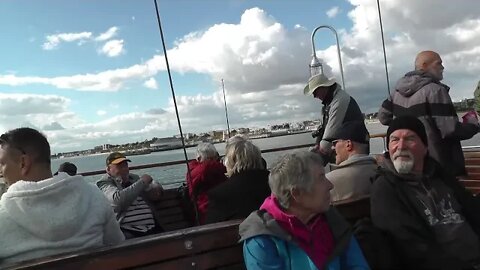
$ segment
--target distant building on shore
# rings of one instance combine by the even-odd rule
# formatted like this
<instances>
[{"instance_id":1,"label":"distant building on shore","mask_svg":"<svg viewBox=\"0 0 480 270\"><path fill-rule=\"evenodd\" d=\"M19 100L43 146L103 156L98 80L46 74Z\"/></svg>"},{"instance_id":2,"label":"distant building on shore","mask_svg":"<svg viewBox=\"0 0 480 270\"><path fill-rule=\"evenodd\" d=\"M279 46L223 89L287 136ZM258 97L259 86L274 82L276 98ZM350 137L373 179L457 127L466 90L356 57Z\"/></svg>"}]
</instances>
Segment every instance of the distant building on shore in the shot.
<instances>
[{"instance_id":1,"label":"distant building on shore","mask_svg":"<svg viewBox=\"0 0 480 270\"><path fill-rule=\"evenodd\" d=\"M163 138L160 138L150 144L150 148L154 151L166 150L171 149L181 148L182 146L182 142L181 138L171 137L167 137Z\"/></svg>"}]
</instances>

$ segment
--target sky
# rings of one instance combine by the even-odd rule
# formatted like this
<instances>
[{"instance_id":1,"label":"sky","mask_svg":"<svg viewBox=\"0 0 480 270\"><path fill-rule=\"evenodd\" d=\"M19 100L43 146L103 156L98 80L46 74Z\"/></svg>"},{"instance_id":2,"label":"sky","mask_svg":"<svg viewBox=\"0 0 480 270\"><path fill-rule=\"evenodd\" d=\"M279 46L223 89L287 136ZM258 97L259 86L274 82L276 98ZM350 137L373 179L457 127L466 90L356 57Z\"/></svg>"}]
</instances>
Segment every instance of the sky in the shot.
<instances>
[{"instance_id":1,"label":"sky","mask_svg":"<svg viewBox=\"0 0 480 270\"><path fill-rule=\"evenodd\" d=\"M53 153L86 149L106 143L117 144L175 135L179 133L153 1L141 0L64 1L2 0L0 4L0 32L3 36L0 46L0 132L23 126L38 128L49 138ZM330 25L339 31L346 89L357 101L364 113L376 112L388 93L384 67L376 0L264 0L260 1L240 0L158 0L159 10L162 22L170 69L183 131L195 133L226 129L221 79L224 79L231 127L263 127L271 124L320 118L321 101L303 95L303 88L307 82L312 51L310 37L312 31L319 25ZM384 27L387 56L392 92L398 79L412 69L415 56L421 50L435 50L441 54L445 67L444 82L451 87L450 94L453 100L471 98L480 76L480 6L480 1L456 0L454 9L450 0L380 0ZM315 36L317 55L324 64L326 75L340 79L334 35L327 30L320 30Z\"/></svg>"}]
</instances>

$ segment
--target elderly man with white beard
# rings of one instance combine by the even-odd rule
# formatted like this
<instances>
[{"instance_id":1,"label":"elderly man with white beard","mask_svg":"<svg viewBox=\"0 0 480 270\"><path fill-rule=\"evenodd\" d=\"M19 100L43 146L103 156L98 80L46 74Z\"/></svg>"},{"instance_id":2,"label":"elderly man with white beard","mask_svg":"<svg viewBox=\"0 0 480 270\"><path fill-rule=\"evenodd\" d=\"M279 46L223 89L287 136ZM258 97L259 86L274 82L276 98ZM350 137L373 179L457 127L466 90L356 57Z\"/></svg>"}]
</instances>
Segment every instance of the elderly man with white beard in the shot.
<instances>
[{"instance_id":1,"label":"elderly man with white beard","mask_svg":"<svg viewBox=\"0 0 480 270\"><path fill-rule=\"evenodd\" d=\"M402 269L480 269L480 204L477 198L473 197L459 182L428 155L428 141L424 126L421 121L414 117L409 116L397 117L391 122L387 132L387 144L388 152L372 187L371 200L371 216L373 224L392 239L392 247Z\"/></svg>"}]
</instances>

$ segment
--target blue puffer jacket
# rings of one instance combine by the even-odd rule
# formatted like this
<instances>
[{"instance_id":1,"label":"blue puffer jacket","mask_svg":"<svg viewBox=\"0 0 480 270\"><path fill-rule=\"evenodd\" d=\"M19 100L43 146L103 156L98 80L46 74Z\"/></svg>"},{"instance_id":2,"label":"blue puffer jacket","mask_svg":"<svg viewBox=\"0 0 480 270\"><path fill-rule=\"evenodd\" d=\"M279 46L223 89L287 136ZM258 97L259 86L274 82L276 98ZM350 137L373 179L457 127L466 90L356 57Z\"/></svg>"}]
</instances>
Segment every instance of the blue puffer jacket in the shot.
<instances>
[{"instance_id":1,"label":"blue puffer jacket","mask_svg":"<svg viewBox=\"0 0 480 270\"><path fill-rule=\"evenodd\" d=\"M318 270L314 263L302 249L294 243L292 237L286 233L270 215L265 211L259 210L251 214L240 226L241 241L244 241L243 251L245 263L248 270L294 270L298 269L305 270ZM348 225L333 208L325 214L333 232L336 245L324 269L331 270L359 270L370 269L357 242L351 232Z\"/></svg>"}]
</instances>

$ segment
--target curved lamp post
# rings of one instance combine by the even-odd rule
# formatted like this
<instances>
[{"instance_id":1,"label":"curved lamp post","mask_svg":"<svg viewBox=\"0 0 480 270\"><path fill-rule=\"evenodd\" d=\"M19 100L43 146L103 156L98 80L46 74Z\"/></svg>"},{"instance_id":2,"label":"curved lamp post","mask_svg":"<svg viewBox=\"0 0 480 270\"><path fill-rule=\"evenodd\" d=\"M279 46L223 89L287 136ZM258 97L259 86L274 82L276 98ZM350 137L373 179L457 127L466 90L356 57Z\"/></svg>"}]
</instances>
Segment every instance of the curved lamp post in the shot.
<instances>
[{"instance_id":1,"label":"curved lamp post","mask_svg":"<svg viewBox=\"0 0 480 270\"><path fill-rule=\"evenodd\" d=\"M339 42L338 35L336 31L332 26L326 25L322 25L317 27L313 30L311 37L312 49L312 60L309 66L310 68L310 75L313 76L322 73L323 75L323 66L320 62L316 55L316 51L314 41L314 36L317 31L318 30L322 28L326 28L330 30L334 33L336 40L339 65L341 76L343 89L345 90L345 86L343 68L341 57L340 47Z\"/></svg>"}]
</instances>

